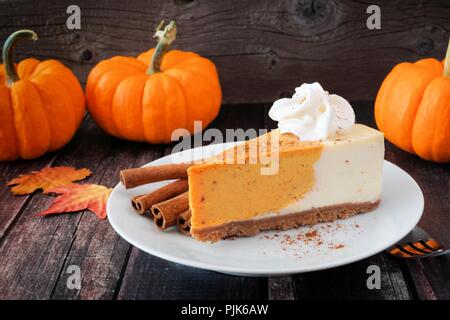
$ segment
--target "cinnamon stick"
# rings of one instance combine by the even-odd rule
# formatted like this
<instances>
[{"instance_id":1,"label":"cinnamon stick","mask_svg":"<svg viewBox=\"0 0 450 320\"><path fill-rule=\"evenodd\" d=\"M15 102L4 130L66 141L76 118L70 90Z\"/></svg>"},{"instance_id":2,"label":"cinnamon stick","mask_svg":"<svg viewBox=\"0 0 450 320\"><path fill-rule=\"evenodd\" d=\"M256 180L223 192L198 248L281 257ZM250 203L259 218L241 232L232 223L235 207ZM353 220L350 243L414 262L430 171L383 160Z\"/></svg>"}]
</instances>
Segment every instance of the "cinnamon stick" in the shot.
<instances>
[{"instance_id":1,"label":"cinnamon stick","mask_svg":"<svg viewBox=\"0 0 450 320\"><path fill-rule=\"evenodd\" d=\"M187 169L194 164L191 163L184 163L180 164L169 164L157 166L151 166L139 168L133 168L129 169L121 170L120 175L120 179L122 183L125 187L127 189L154 182L173 179L182 179L187 178Z\"/></svg>"},{"instance_id":2,"label":"cinnamon stick","mask_svg":"<svg viewBox=\"0 0 450 320\"><path fill-rule=\"evenodd\" d=\"M140 215L141 214L150 209L153 205L167 200L187 191L188 189L188 179L181 179L162 187L147 194L137 196L132 199L132 205Z\"/></svg>"},{"instance_id":3,"label":"cinnamon stick","mask_svg":"<svg viewBox=\"0 0 450 320\"><path fill-rule=\"evenodd\" d=\"M164 230L170 227L175 225L177 221L177 217L184 212L189 209L189 191L181 194L176 197L154 205L151 207L151 211L154 220L157 226L162 230Z\"/></svg>"},{"instance_id":4,"label":"cinnamon stick","mask_svg":"<svg viewBox=\"0 0 450 320\"><path fill-rule=\"evenodd\" d=\"M190 209L180 214L177 218L177 227L180 232L186 235L190 236L191 220L191 211Z\"/></svg>"}]
</instances>

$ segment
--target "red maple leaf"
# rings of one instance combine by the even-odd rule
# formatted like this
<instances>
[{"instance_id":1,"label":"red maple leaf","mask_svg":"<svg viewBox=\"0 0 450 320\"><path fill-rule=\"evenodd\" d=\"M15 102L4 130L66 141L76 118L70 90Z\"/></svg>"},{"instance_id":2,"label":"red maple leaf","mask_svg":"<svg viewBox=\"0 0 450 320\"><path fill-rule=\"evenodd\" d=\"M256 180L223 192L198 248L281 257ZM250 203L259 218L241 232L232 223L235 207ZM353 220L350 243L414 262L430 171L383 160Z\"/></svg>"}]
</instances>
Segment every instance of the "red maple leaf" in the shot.
<instances>
[{"instance_id":1,"label":"red maple leaf","mask_svg":"<svg viewBox=\"0 0 450 320\"><path fill-rule=\"evenodd\" d=\"M41 216L64 213L65 212L74 212L87 209L94 213L100 219L105 219L106 215L106 203L112 189L100 185L92 184L70 184L68 185L51 188L46 191L49 193L54 193L59 194L48 209L47 209L37 214Z\"/></svg>"}]
</instances>

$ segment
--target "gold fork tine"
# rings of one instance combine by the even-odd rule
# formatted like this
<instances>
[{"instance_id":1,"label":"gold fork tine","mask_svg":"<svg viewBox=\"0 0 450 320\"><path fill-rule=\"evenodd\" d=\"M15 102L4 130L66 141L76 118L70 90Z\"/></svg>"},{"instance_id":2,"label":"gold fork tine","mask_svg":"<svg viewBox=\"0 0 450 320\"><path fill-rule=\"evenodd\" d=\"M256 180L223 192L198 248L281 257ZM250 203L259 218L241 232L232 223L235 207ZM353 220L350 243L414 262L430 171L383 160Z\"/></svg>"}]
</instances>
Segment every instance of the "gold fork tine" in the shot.
<instances>
[{"instance_id":1,"label":"gold fork tine","mask_svg":"<svg viewBox=\"0 0 450 320\"><path fill-rule=\"evenodd\" d=\"M414 246L415 246L420 249L427 252L427 253L434 252L435 250L435 249L427 245L425 241L421 240L414 242Z\"/></svg>"},{"instance_id":2,"label":"gold fork tine","mask_svg":"<svg viewBox=\"0 0 450 320\"><path fill-rule=\"evenodd\" d=\"M391 254L395 256L404 257L406 258L409 257L417 256L417 254L406 249L402 246L398 244L397 244L388 251Z\"/></svg>"},{"instance_id":3,"label":"gold fork tine","mask_svg":"<svg viewBox=\"0 0 450 320\"><path fill-rule=\"evenodd\" d=\"M423 229L418 226L416 226L410 233L397 243L392 246L386 250L388 253L396 257L405 258L423 258L432 257L449 254L450 253L450 249L445 249L441 246L439 242L431 238Z\"/></svg>"},{"instance_id":4,"label":"gold fork tine","mask_svg":"<svg viewBox=\"0 0 450 320\"><path fill-rule=\"evenodd\" d=\"M431 239L426 241L422 240L413 243L409 242L401 244L397 244L387 250L389 254L397 257L406 258L414 258L429 257L438 255L442 254L443 249L436 240Z\"/></svg>"},{"instance_id":5,"label":"gold fork tine","mask_svg":"<svg viewBox=\"0 0 450 320\"><path fill-rule=\"evenodd\" d=\"M440 244L440 243L433 239L430 239L426 241L421 240L420 242L425 246L431 250L434 251L441 249L443 247Z\"/></svg>"},{"instance_id":6,"label":"gold fork tine","mask_svg":"<svg viewBox=\"0 0 450 320\"><path fill-rule=\"evenodd\" d=\"M403 245L405 246L409 246L413 251L419 255L427 254L434 251L426 250L422 249L417 246L416 247L416 243L409 242Z\"/></svg>"}]
</instances>

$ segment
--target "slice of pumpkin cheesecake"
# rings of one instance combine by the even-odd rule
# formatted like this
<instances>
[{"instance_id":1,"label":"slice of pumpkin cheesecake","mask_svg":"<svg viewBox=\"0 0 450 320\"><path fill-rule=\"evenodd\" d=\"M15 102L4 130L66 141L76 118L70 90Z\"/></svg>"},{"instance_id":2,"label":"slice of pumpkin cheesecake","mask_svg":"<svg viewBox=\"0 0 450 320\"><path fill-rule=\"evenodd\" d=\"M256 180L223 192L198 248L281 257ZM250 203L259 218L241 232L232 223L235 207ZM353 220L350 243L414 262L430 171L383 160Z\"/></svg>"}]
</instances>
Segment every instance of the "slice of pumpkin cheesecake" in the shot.
<instances>
[{"instance_id":1,"label":"slice of pumpkin cheesecake","mask_svg":"<svg viewBox=\"0 0 450 320\"><path fill-rule=\"evenodd\" d=\"M282 230L300 226L332 221L372 210L378 206L381 196L382 172L384 153L384 139L382 133L366 126L354 123L354 114L349 104L342 98L329 95L317 84L301 86L292 99L282 99L274 103L269 115L279 122L279 128L257 138L243 143L188 169L189 191L189 203L191 210L191 234L197 240L214 242L224 238L236 236L252 236L264 230Z\"/></svg>"}]
</instances>

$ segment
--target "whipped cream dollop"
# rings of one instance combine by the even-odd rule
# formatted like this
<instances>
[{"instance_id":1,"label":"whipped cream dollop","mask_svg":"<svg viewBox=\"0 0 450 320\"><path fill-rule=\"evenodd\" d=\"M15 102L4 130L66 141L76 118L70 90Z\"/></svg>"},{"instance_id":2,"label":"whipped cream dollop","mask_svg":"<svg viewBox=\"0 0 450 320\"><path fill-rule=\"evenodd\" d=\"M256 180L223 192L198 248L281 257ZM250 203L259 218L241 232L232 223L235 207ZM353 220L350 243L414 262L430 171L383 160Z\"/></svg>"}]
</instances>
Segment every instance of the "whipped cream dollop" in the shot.
<instances>
[{"instance_id":1,"label":"whipped cream dollop","mask_svg":"<svg viewBox=\"0 0 450 320\"><path fill-rule=\"evenodd\" d=\"M338 95L327 93L318 82L310 84L306 83L295 89L295 94L290 98L283 98L274 102L269 112L269 117L278 122L278 127L281 133L291 133L297 135L301 141L314 141L323 140L350 129L355 124L355 115L353 109L347 100Z\"/></svg>"}]
</instances>

